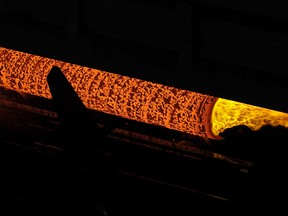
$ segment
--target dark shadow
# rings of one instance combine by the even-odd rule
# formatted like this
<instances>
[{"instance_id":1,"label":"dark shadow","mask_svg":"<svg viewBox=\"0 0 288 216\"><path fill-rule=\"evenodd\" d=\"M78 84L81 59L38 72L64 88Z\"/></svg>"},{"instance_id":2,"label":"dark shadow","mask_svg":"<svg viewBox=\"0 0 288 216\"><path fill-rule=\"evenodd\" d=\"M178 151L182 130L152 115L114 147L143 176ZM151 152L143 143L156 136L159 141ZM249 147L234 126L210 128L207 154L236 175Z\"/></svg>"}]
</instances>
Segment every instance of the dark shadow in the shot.
<instances>
[{"instance_id":1,"label":"dark shadow","mask_svg":"<svg viewBox=\"0 0 288 216\"><path fill-rule=\"evenodd\" d=\"M288 178L287 177L288 164L287 149L288 142L287 138L288 132L287 128L280 126L272 126L268 125L262 127L259 131L254 131L245 126L237 126L226 130L220 135L225 137L225 147L231 146L228 149L235 154L244 155L252 160L255 166L253 170L251 171L249 180L240 184L235 186L238 195L234 197L236 205L241 212L243 208L248 209L261 211L272 210L276 212L287 212L285 200L283 197L288 192L287 183Z\"/></svg>"},{"instance_id":2,"label":"dark shadow","mask_svg":"<svg viewBox=\"0 0 288 216\"><path fill-rule=\"evenodd\" d=\"M113 155L105 149L106 139L107 135L110 131L106 128L99 127L95 118L84 105L79 97L62 72L60 68L54 66L48 75L47 79L60 123L60 138L64 147L64 151L60 158L63 163L63 173L60 174L59 182L62 186L57 193L59 196L57 199L64 213L67 213L67 210L83 212L90 205L91 197L98 197L102 195L109 186L110 178L114 171ZM99 215L103 215L100 210Z\"/></svg>"}]
</instances>

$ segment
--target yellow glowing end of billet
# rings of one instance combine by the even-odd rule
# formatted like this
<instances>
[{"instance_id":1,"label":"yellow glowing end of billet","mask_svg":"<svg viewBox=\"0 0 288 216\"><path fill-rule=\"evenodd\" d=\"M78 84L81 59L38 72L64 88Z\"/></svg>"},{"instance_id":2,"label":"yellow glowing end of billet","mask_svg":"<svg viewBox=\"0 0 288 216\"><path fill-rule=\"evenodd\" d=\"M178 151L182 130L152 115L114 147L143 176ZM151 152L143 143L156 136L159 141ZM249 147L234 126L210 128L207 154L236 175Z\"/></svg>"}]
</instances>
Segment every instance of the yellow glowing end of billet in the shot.
<instances>
[{"instance_id":1,"label":"yellow glowing end of billet","mask_svg":"<svg viewBox=\"0 0 288 216\"><path fill-rule=\"evenodd\" d=\"M225 129L240 125L244 125L255 131L260 129L261 127L266 125L277 126L281 126L288 127L288 114L286 113L260 107L247 104L219 98L216 102L213 110L211 118L212 126L212 130L213 134L218 135L226 130Z\"/></svg>"}]
</instances>

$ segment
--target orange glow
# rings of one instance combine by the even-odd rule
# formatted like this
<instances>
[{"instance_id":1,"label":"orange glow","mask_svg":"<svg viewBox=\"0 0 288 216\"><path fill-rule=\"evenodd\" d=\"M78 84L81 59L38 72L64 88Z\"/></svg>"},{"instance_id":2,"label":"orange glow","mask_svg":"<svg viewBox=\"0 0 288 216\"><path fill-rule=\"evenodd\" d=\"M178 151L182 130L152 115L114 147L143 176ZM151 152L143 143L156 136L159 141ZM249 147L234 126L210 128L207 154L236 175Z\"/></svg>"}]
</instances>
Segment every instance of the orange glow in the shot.
<instances>
[{"instance_id":1,"label":"orange glow","mask_svg":"<svg viewBox=\"0 0 288 216\"><path fill-rule=\"evenodd\" d=\"M212 131L215 135L219 135L219 133L224 132L225 129L233 127L239 125L244 125L255 131L260 129L262 126L266 125L277 126L281 126L288 127L288 114L286 113L276 111L260 107L250 105L225 99L219 98L215 104L212 114Z\"/></svg>"},{"instance_id":2,"label":"orange glow","mask_svg":"<svg viewBox=\"0 0 288 216\"><path fill-rule=\"evenodd\" d=\"M265 124L288 126L287 114L249 105L189 91L146 81L117 74L103 71L56 60L25 53L0 47L0 86L13 90L51 99L51 96L46 78L53 65L60 67L63 72L87 108L118 116L125 118L159 126L207 138L216 139L220 139L219 134L227 128L242 124L246 125L255 131Z\"/></svg>"},{"instance_id":3,"label":"orange glow","mask_svg":"<svg viewBox=\"0 0 288 216\"><path fill-rule=\"evenodd\" d=\"M67 78L87 108L96 110L121 117L146 123L165 127L171 129L204 137L213 138L217 138L211 131L211 111L217 98L210 96L180 89L129 77L77 65L25 53L4 48L0 48L0 86L20 92L42 97L51 98L48 85L46 78L53 65L60 67Z\"/></svg>"}]
</instances>

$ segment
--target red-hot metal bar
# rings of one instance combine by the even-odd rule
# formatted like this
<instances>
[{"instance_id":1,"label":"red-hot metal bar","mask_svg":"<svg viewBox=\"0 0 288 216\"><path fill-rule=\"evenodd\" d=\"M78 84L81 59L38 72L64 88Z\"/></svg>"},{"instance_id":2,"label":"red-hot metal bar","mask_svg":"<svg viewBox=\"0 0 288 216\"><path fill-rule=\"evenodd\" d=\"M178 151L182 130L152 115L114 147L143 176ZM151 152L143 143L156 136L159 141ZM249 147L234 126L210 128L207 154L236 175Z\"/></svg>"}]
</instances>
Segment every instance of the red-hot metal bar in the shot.
<instances>
[{"instance_id":1,"label":"red-hot metal bar","mask_svg":"<svg viewBox=\"0 0 288 216\"><path fill-rule=\"evenodd\" d=\"M280 125L288 127L288 114L272 110L241 103L194 92L150 82L117 74L43 57L0 47L0 86L20 92L22 92L41 97L51 98L46 78L53 65L60 67L63 72L87 108L133 120L164 127L175 130L211 139L220 139L219 134L227 128L239 125L248 125L252 130L257 130L267 124L275 126Z\"/></svg>"}]
</instances>

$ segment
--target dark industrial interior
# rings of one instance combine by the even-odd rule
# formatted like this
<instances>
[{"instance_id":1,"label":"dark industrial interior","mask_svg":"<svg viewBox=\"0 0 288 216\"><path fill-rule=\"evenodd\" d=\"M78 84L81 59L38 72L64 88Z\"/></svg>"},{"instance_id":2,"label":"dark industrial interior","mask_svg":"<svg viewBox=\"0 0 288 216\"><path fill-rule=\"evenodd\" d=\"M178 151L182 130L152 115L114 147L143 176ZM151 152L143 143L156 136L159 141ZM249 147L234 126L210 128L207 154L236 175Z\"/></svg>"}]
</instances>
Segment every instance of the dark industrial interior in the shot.
<instances>
[{"instance_id":1,"label":"dark industrial interior","mask_svg":"<svg viewBox=\"0 0 288 216\"><path fill-rule=\"evenodd\" d=\"M88 109L83 104L59 68L54 68L47 78L53 99L38 97L0 87L0 132L1 136L0 156L1 162L0 215L18 215L26 213L30 215L166 215L202 215L206 213L246 213L251 210L281 212L286 212L287 128L265 126L258 131L252 131L244 126L228 129L222 134L225 140L211 140L152 125L134 121ZM288 113L287 98L287 35L288 17L284 1L267 1L183 0L179 1L149 0L98 0L32 1L0 0L0 47L11 49L128 76L182 89L241 102Z\"/></svg>"}]
</instances>

